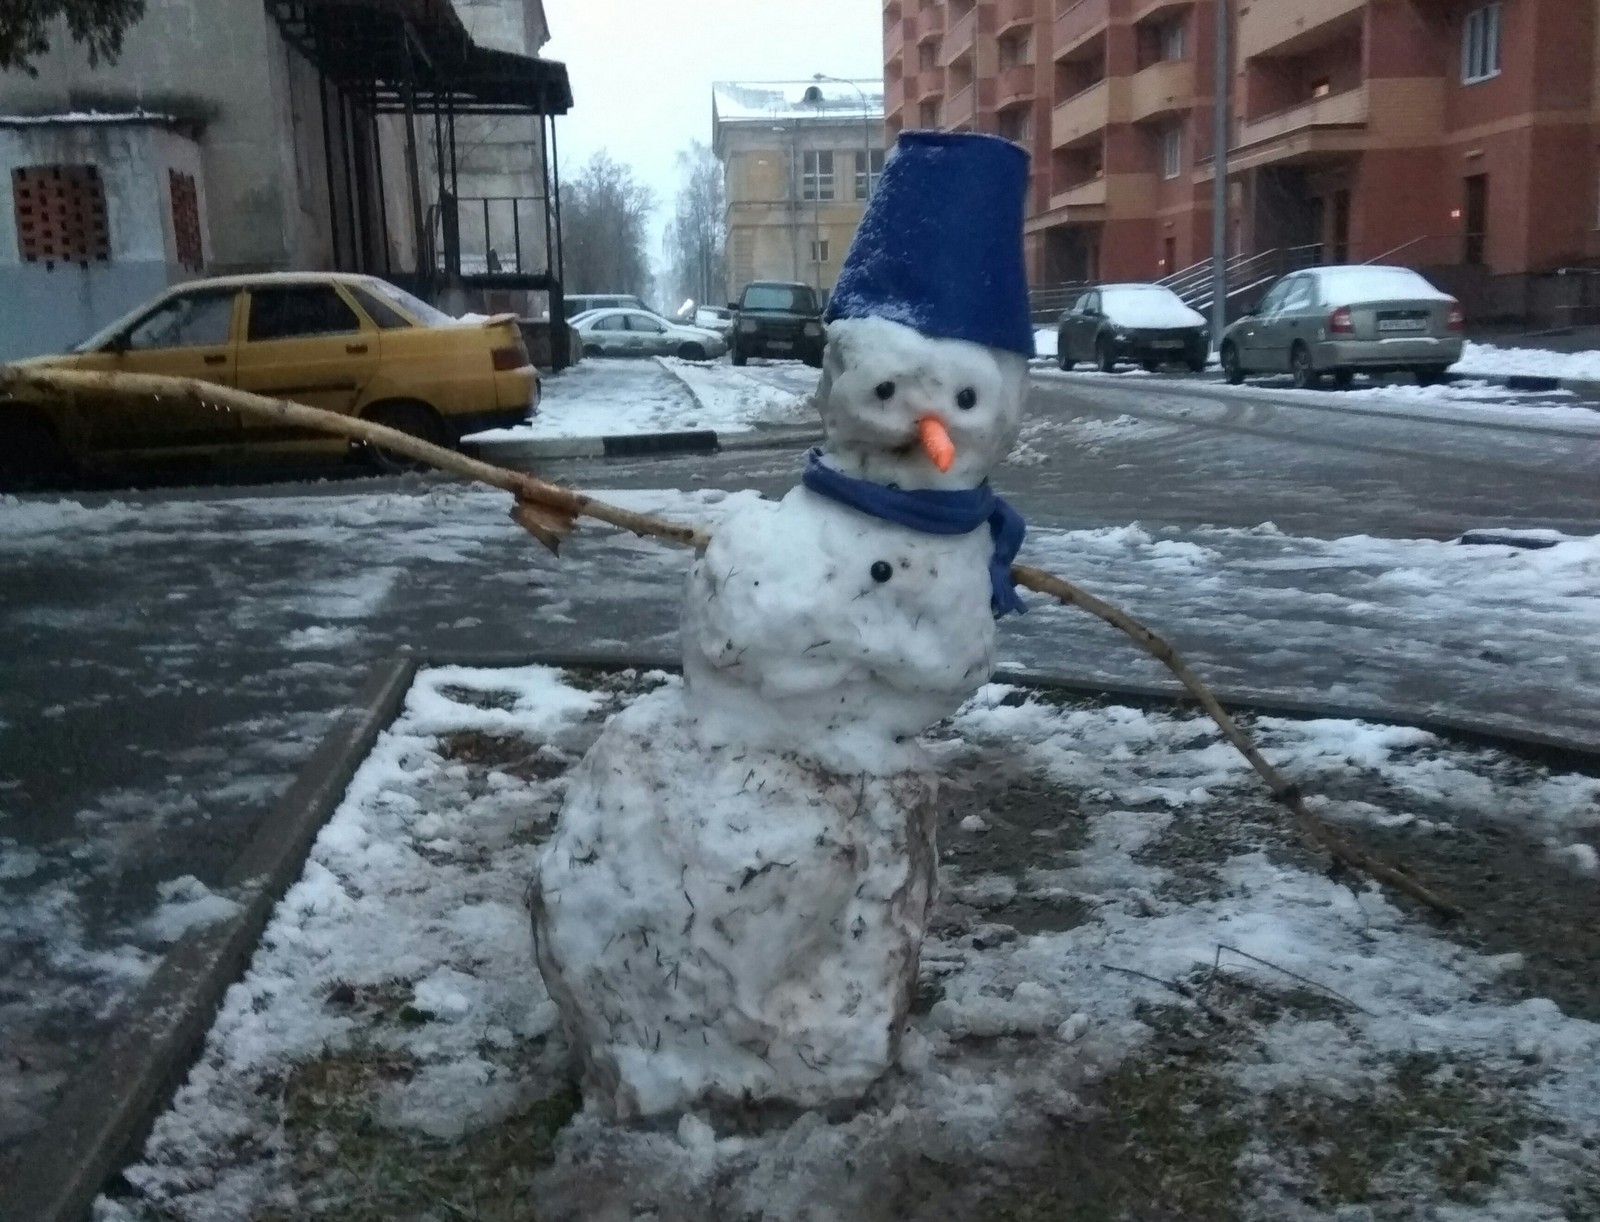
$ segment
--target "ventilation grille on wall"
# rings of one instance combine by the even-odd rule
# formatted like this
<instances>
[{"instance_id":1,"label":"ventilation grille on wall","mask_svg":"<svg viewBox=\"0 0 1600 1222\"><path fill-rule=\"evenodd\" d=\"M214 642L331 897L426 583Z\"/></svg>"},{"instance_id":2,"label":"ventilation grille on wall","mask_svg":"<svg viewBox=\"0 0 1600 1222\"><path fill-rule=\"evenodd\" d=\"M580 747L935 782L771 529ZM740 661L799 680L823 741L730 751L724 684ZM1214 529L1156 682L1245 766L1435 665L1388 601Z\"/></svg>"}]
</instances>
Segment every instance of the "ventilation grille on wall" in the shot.
<instances>
[{"instance_id":1,"label":"ventilation grille on wall","mask_svg":"<svg viewBox=\"0 0 1600 1222\"><path fill-rule=\"evenodd\" d=\"M13 195L19 253L24 262L103 263L111 258L104 185L94 165L46 165L13 169Z\"/></svg>"},{"instance_id":2,"label":"ventilation grille on wall","mask_svg":"<svg viewBox=\"0 0 1600 1222\"><path fill-rule=\"evenodd\" d=\"M169 178L172 216L177 258L182 266L195 271L201 270L203 265L203 253L196 182L194 176L169 169Z\"/></svg>"}]
</instances>

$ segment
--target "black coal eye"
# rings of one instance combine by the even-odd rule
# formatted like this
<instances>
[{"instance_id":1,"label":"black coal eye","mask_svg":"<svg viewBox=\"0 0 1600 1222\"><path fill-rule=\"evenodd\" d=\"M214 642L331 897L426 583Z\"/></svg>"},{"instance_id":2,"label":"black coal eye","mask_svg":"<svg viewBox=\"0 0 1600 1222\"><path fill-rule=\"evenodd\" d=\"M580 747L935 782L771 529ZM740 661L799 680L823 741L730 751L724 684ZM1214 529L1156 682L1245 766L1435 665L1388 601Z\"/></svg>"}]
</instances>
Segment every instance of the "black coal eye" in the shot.
<instances>
[{"instance_id":1,"label":"black coal eye","mask_svg":"<svg viewBox=\"0 0 1600 1222\"><path fill-rule=\"evenodd\" d=\"M975 390L971 388L964 388L956 395L956 403L959 408L965 410L973 408L977 401L977 395Z\"/></svg>"},{"instance_id":2,"label":"black coal eye","mask_svg":"<svg viewBox=\"0 0 1600 1222\"><path fill-rule=\"evenodd\" d=\"M875 394L881 400L887 400L891 398L895 391L895 385L893 381L882 381L875 388Z\"/></svg>"},{"instance_id":3,"label":"black coal eye","mask_svg":"<svg viewBox=\"0 0 1600 1222\"><path fill-rule=\"evenodd\" d=\"M874 582L883 583L891 579L893 572L892 566L887 561L879 560L872 564L869 571Z\"/></svg>"}]
</instances>

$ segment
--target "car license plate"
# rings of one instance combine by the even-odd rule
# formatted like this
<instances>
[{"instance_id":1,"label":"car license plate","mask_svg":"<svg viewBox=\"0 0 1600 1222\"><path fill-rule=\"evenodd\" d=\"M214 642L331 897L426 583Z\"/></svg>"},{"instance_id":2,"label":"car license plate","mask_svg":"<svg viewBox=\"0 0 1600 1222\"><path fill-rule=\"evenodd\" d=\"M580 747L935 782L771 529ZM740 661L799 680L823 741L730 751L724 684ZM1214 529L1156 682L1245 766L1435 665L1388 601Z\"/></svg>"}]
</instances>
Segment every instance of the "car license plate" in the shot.
<instances>
[{"instance_id":1,"label":"car license plate","mask_svg":"<svg viewBox=\"0 0 1600 1222\"><path fill-rule=\"evenodd\" d=\"M1389 319L1379 319L1377 323L1377 329L1381 332L1410 331L1418 331L1425 328L1425 320L1419 319L1393 318Z\"/></svg>"},{"instance_id":2,"label":"car license plate","mask_svg":"<svg viewBox=\"0 0 1600 1222\"><path fill-rule=\"evenodd\" d=\"M1184 345L1183 340L1157 340L1152 342L1152 347L1159 349L1181 349Z\"/></svg>"},{"instance_id":3,"label":"car license plate","mask_svg":"<svg viewBox=\"0 0 1600 1222\"><path fill-rule=\"evenodd\" d=\"M793 346L793 342L785 340L781 341L778 340L768 341L767 347L774 350L781 351L785 351L790 350Z\"/></svg>"}]
</instances>

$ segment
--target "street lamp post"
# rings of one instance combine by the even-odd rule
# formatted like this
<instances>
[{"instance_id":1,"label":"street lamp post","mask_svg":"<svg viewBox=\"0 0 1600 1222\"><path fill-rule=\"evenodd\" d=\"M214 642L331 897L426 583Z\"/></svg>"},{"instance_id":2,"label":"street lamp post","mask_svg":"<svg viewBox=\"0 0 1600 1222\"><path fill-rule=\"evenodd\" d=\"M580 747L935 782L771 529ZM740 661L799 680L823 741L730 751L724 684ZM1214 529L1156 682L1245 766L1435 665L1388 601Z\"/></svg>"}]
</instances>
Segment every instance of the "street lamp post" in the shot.
<instances>
[{"instance_id":1,"label":"street lamp post","mask_svg":"<svg viewBox=\"0 0 1600 1222\"><path fill-rule=\"evenodd\" d=\"M866 198L870 199L874 186L871 168L871 160L870 103L865 92L855 81L834 77L820 72L813 75L813 79L818 82L826 81L846 85L856 90L862 101L862 113L864 170L866 189ZM820 102L820 89L817 97Z\"/></svg>"}]
</instances>

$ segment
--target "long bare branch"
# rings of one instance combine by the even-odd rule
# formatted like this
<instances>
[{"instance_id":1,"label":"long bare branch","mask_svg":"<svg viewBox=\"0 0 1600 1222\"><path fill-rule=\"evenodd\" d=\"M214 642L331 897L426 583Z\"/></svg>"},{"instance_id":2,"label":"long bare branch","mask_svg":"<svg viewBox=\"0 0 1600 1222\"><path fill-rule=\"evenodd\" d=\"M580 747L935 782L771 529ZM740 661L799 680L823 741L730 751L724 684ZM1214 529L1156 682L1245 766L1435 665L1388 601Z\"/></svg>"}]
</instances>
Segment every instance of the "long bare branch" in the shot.
<instances>
[{"instance_id":1,"label":"long bare branch","mask_svg":"<svg viewBox=\"0 0 1600 1222\"><path fill-rule=\"evenodd\" d=\"M109 399L172 398L329 433L392 450L466 478L503 489L517 499L511 516L553 551L576 517L591 517L637 534L704 549L710 536L698 528L614 506L567 487L481 461L369 421L192 379L156 375L0 365L0 396L21 391L48 396L79 395ZM1011 574L1018 584L1079 608L1118 628L1171 670L1290 813L1301 833L1344 865L1386 883L1447 916L1460 916L1461 909L1407 872L1360 849L1308 810L1298 787L1272 766L1168 641L1120 609L1065 580L1032 566L1016 565Z\"/></svg>"}]
</instances>

